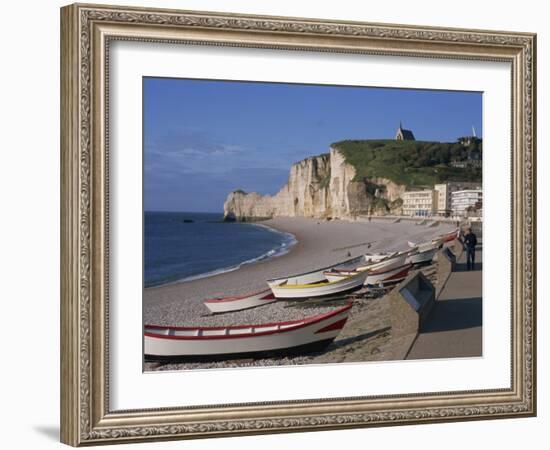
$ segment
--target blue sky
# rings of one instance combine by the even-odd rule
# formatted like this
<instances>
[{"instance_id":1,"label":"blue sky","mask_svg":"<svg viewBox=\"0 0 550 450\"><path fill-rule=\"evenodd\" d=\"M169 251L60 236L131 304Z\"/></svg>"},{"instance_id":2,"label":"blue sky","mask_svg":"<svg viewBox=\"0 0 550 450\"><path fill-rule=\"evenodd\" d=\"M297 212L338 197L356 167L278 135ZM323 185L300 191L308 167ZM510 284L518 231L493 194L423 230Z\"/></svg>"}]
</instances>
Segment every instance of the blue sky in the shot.
<instances>
[{"instance_id":1,"label":"blue sky","mask_svg":"<svg viewBox=\"0 0 550 450\"><path fill-rule=\"evenodd\" d=\"M400 120L404 128L413 130L417 140L453 142L457 137L471 134L471 126L475 127L478 136L482 138L482 93L462 92L267 83L153 78L143 78L144 109L144 207L149 211L222 212L227 193L237 189L264 194L275 194L287 180L291 164L307 157L327 152L331 143L346 139L393 139Z\"/></svg>"}]
</instances>

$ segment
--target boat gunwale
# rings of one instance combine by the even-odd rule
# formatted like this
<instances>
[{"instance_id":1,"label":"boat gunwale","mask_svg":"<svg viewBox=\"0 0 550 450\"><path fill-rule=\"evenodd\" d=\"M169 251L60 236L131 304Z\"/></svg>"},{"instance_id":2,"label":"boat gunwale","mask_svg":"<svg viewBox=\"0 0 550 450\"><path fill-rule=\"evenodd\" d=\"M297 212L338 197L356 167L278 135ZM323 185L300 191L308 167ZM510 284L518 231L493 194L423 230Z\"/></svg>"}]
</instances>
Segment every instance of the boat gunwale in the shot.
<instances>
[{"instance_id":1,"label":"boat gunwale","mask_svg":"<svg viewBox=\"0 0 550 450\"><path fill-rule=\"evenodd\" d=\"M269 279L268 278L267 283L286 280L311 274L328 270L328 269L365 257L365 255L363 254L356 257L350 259L335 263L325 267L316 269L303 273L286 276Z\"/></svg>"},{"instance_id":2,"label":"boat gunwale","mask_svg":"<svg viewBox=\"0 0 550 450\"><path fill-rule=\"evenodd\" d=\"M259 298L255 300L268 300L267 295L273 295L271 289L269 288L264 290L253 293L240 296L233 296L218 298L212 298L204 300L203 303L219 303L236 301L240 300L244 300L262 294L266 293L266 296ZM268 298L271 299L273 298Z\"/></svg>"},{"instance_id":3,"label":"boat gunwale","mask_svg":"<svg viewBox=\"0 0 550 450\"><path fill-rule=\"evenodd\" d=\"M279 329L230 335L230 334L221 335L195 336L173 336L157 334L156 333L144 332L144 336L149 338L173 340L222 340L249 337L255 337L288 332L303 328L323 321L347 311L352 308L353 302L349 301L347 305L336 310L301 319L291 321L268 323L252 325L245 325L213 327L181 327L163 326L145 325L144 328L151 328L161 330L175 330L182 331L205 330L222 330L270 327L288 325L292 326L283 329Z\"/></svg>"},{"instance_id":4,"label":"boat gunwale","mask_svg":"<svg viewBox=\"0 0 550 450\"><path fill-rule=\"evenodd\" d=\"M355 277L359 277L361 275L365 274L366 271L361 271L352 275L346 276L340 280L334 281L326 281L318 283L306 284L288 285L290 284L272 286L271 289L299 289L316 288L329 286L333 286L336 284L341 283ZM323 271L323 275L329 271Z\"/></svg>"}]
</instances>

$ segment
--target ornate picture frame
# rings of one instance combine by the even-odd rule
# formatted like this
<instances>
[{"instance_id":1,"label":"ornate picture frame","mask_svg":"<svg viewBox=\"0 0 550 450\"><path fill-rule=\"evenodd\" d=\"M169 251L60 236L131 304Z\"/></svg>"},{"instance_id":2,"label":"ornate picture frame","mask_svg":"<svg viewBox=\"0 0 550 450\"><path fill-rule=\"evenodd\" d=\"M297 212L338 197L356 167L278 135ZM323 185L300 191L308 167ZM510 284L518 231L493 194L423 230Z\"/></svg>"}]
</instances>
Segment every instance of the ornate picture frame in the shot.
<instances>
[{"instance_id":1,"label":"ornate picture frame","mask_svg":"<svg viewBox=\"0 0 550 450\"><path fill-rule=\"evenodd\" d=\"M536 106L536 35L527 33L438 28L231 14L75 4L61 8L61 409L61 441L73 446L169 439L183 439L283 432L294 432L374 426L531 416L536 414ZM109 153L108 68L110 44L116 40L168 43L198 43L206 45L469 60L474 61L503 61L512 64L512 134L512 213L511 386L507 389L306 400L114 411L109 407L109 239Z\"/></svg>"}]
</instances>

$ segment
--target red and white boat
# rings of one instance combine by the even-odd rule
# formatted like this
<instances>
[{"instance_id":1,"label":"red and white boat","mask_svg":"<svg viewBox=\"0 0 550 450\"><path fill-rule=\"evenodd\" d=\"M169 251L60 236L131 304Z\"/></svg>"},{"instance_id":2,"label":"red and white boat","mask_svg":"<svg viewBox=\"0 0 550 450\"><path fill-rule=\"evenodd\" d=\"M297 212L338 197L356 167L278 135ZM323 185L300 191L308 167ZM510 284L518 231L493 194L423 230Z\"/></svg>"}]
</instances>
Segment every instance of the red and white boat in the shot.
<instances>
[{"instance_id":1,"label":"red and white boat","mask_svg":"<svg viewBox=\"0 0 550 450\"><path fill-rule=\"evenodd\" d=\"M325 282L326 278L324 277L323 272L329 269L340 267L346 267L348 266L355 267L364 261L364 256L360 256L345 261L334 264L330 266L314 270L309 272L267 280L267 283L271 288L283 285L307 285Z\"/></svg>"},{"instance_id":2,"label":"red and white boat","mask_svg":"<svg viewBox=\"0 0 550 450\"><path fill-rule=\"evenodd\" d=\"M268 356L272 354L297 354L322 349L332 342L344 326L352 306L351 302L345 306L330 312L298 320L283 322L221 327L173 327L145 325L144 334L144 353L147 359L192 359L205 358L210 359L257 355Z\"/></svg>"},{"instance_id":3,"label":"red and white boat","mask_svg":"<svg viewBox=\"0 0 550 450\"><path fill-rule=\"evenodd\" d=\"M365 286L383 286L401 281L407 277L412 264L404 264L400 266L388 268L384 267L376 269L368 269L364 272L342 271L326 271L325 275L328 280L333 282L343 278L348 277L356 273L362 273L367 274L364 283Z\"/></svg>"},{"instance_id":4,"label":"red and white boat","mask_svg":"<svg viewBox=\"0 0 550 450\"><path fill-rule=\"evenodd\" d=\"M407 277L409 272L412 267L412 264L405 264L401 266L388 269L368 270L367 272L368 274L364 284L367 286L384 286L402 281Z\"/></svg>"},{"instance_id":5,"label":"red and white boat","mask_svg":"<svg viewBox=\"0 0 550 450\"><path fill-rule=\"evenodd\" d=\"M443 243L445 243L450 242L458 238L460 234L460 230L458 227L457 229L449 233L447 233L439 236L437 237L443 241Z\"/></svg>"},{"instance_id":6,"label":"red and white boat","mask_svg":"<svg viewBox=\"0 0 550 450\"><path fill-rule=\"evenodd\" d=\"M262 291L241 296L233 296L229 297L208 299L203 302L206 307L213 313L220 313L236 311L257 307L277 301L270 288Z\"/></svg>"}]
</instances>

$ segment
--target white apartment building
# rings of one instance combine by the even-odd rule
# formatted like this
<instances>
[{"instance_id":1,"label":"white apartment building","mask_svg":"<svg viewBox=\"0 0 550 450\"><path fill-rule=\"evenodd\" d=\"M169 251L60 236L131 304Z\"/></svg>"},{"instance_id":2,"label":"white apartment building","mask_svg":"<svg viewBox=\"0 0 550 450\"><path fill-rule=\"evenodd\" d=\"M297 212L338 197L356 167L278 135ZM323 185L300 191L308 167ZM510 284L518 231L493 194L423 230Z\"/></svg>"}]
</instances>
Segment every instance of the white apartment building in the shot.
<instances>
[{"instance_id":1,"label":"white apartment building","mask_svg":"<svg viewBox=\"0 0 550 450\"><path fill-rule=\"evenodd\" d=\"M466 189L452 192L451 197L451 208L454 215L465 216L472 215L468 209L471 208L478 212L482 211L483 202L482 199L482 189Z\"/></svg>"},{"instance_id":2,"label":"white apartment building","mask_svg":"<svg viewBox=\"0 0 550 450\"><path fill-rule=\"evenodd\" d=\"M479 183L463 182L447 182L449 183L437 184L434 186L434 190L437 191L437 215L443 216L447 216L451 214L453 209L451 204L452 202L452 193L457 191L466 190L481 190Z\"/></svg>"},{"instance_id":3,"label":"white apartment building","mask_svg":"<svg viewBox=\"0 0 550 450\"><path fill-rule=\"evenodd\" d=\"M410 216L418 216L422 217L431 216L435 214L437 210L438 192L435 190L423 190L419 191L406 191L403 195L403 215Z\"/></svg>"}]
</instances>

